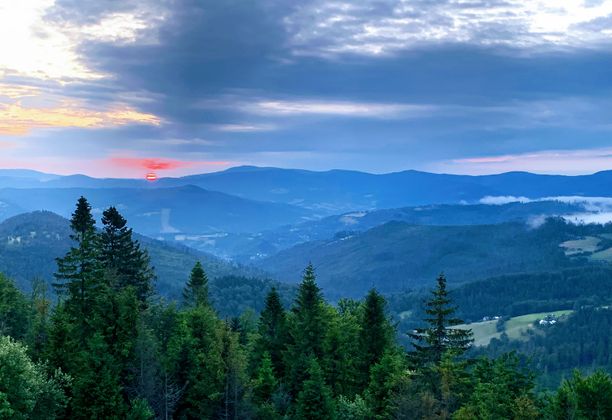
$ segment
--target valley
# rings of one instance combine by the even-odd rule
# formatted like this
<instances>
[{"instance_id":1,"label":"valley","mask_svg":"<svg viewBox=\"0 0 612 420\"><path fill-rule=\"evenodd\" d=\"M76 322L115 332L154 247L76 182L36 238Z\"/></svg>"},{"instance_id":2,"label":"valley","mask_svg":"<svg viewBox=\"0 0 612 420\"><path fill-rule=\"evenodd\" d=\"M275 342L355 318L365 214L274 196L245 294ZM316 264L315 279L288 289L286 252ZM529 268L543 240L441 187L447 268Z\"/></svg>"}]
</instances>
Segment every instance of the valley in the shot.
<instances>
[{"instance_id":1,"label":"valley","mask_svg":"<svg viewBox=\"0 0 612 420\"><path fill-rule=\"evenodd\" d=\"M361 202L350 195L340 197L335 194L336 185L317 184L317 203L298 199L286 200L233 188L246 173L269 177L270 185L278 186L278 170L239 168L232 172L188 179L198 185L181 185L182 179L162 179L155 186L129 180L91 180L86 177L49 177L45 180L36 179L42 175L28 173L21 188L10 187L0 188L0 272L14 280L19 290L33 294L42 280L54 300L54 275L57 271L57 261L74 246L69 220L75 199L84 194L90 199L97 230L102 228L100 216L107 206L115 204L134 230L134 239L146 250L156 277L152 283L159 301L181 302L195 263L200 261L209 279L208 297L217 314L248 331L273 287L284 305L290 308L301 287L304 267L312 265L322 295L341 311L347 311L374 288L384 295L397 342L407 350L413 345L407 334L417 328L425 316L423 304L436 277L444 272L457 313L464 322L452 328L472 331L474 342L469 354L499 357L501 349L516 349L522 356L534 354L547 369L538 381L538 387L556 387L572 366L607 366L609 351L592 357L590 346L609 346L596 330L588 330L588 324L607 325L608 308L612 301L612 224L596 224L583 221L607 215L612 197L526 197L529 190L492 190L488 180L470 202L430 202L433 196L392 203L413 206L387 207L379 201ZM556 362L550 343L558 343L563 335L586 342L584 352L571 348L580 362ZM314 182L312 173L290 173L304 183ZM519 196L483 196L476 200L482 193L513 191ZM317 174L322 180L336 174ZM224 188L219 192L202 187ZM550 192L570 192L552 188Z\"/></svg>"}]
</instances>

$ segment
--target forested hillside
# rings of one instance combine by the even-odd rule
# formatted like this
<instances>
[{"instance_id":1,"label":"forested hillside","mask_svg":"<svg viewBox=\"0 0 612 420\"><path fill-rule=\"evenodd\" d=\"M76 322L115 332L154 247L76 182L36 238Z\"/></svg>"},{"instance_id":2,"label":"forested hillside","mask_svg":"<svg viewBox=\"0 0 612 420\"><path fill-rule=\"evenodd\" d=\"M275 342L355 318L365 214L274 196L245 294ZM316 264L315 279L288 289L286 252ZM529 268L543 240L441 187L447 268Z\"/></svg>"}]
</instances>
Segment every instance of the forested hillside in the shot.
<instances>
[{"instance_id":1,"label":"forested hillside","mask_svg":"<svg viewBox=\"0 0 612 420\"><path fill-rule=\"evenodd\" d=\"M14 279L22 290L30 290L32 279L41 278L50 283L57 268L55 259L66 253L71 245L69 221L51 212L34 212L16 216L0 223L0 270ZM206 264L210 277L215 278L227 275L252 276L264 276L261 271L225 262L211 255L178 245L174 245L154 240L134 233L134 238L139 241L148 252L151 258L151 264L155 267L156 273L155 287L162 295L175 298L180 296L183 284L176 279L186 279L190 269L198 260Z\"/></svg>"},{"instance_id":2,"label":"forested hillside","mask_svg":"<svg viewBox=\"0 0 612 420\"><path fill-rule=\"evenodd\" d=\"M508 223L493 225L461 226L418 226L400 222L390 222L362 233L346 233L329 240L313 241L298 245L261 261L257 264L284 281L297 282L295 274L301 267L310 261L321 270L320 280L329 296L338 297L348 293L358 296L373 286L386 293L393 293L404 289L421 287L439 272L443 270L454 283L459 283L479 280L498 275L555 270L565 267L580 266L591 263L579 253L568 255L561 244L594 232L607 233L612 227L600 227L575 226L558 219L549 219L546 223L534 229L522 223Z\"/></svg>"},{"instance_id":3,"label":"forested hillside","mask_svg":"<svg viewBox=\"0 0 612 420\"><path fill-rule=\"evenodd\" d=\"M509 317L531 313L575 308L586 305L595 306L604 306L612 303L612 268L604 267L582 267L567 270L524 274L506 275L468 283L452 289L453 300L458 306L457 315L469 322L479 321L484 317L502 316ZM425 290L416 290L389 295L391 311L397 314L406 311L418 312L427 294Z\"/></svg>"},{"instance_id":4,"label":"forested hillside","mask_svg":"<svg viewBox=\"0 0 612 420\"><path fill-rule=\"evenodd\" d=\"M387 315L385 298L372 288L362 301L343 299L334 307L325 302L312 265L307 266L293 298L270 287L261 305L261 313L221 319L213 307L210 291L214 288L199 260L193 266L179 301L167 302L156 299L152 284L154 273L147 253L134 238L119 210L111 206L103 212L102 229L96 230L88 200L81 198L69 224L74 245L57 261L54 288L62 300L52 305L45 282L37 282L29 298L22 294L10 280L0 275L0 414L2 418L70 419L111 418L148 419L157 418L321 419L524 419L608 419L612 413L612 377L603 370L584 376L577 372L550 395L535 391L536 373L514 353L472 358L472 330L461 327L443 274L425 299L426 315L411 332L408 352L397 343L395 327ZM254 282L250 290L242 278L227 278L234 297L239 289L256 299L270 284ZM598 327L607 328L609 320L596 323ZM585 325L579 317L576 326Z\"/></svg>"},{"instance_id":5,"label":"forested hillside","mask_svg":"<svg viewBox=\"0 0 612 420\"><path fill-rule=\"evenodd\" d=\"M537 382L540 387L555 388L560 384L562 379L571 377L574 367L593 372L597 368L612 372L612 342L609 337L612 299L612 269L597 267L568 269L560 272L508 275L470 283L451 289L450 295L457 306L456 315L468 323L463 327L490 331L490 344L473 350L474 355L500 356L506 352L515 351L527 358L539 374ZM400 333L416 329L425 315L423 302L427 299L427 292L421 290L393 295L389 297L390 312L397 323L400 341L409 348L410 343L406 336ZM538 323L552 314L563 310L569 314L559 318L553 316L554 323ZM514 322L523 319L532 320L513 327Z\"/></svg>"},{"instance_id":6,"label":"forested hillside","mask_svg":"<svg viewBox=\"0 0 612 420\"><path fill-rule=\"evenodd\" d=\"M397 331L387 315L385 298L372 288L363 301L343 299L334 307L325 302L312 265L307 265L296 292L286 289L282 295L268 283L234 277L214 286L199 260L194 264L179 301L166 303L155 298L152 282L154 274L147 251L138 244L120 213L113 206L102 212L102 230L96 230L88 200L80 198L69 225L74 245L57 262L55 289L62 299L54 305L45 282L36 282L30 298L22 294L11 281L0 275L0 416L8 418L128 418L132 419L173 418L309 419L476 418L515 419L559 418L606 419L612 411L612 377L599 369L586 378L577 372L550 396L535 392L535 373L513 353L473 358L471 329L461 327L443 275L439 276L435 287L426 299L425 317L410 333L408 353L395 341ZM246 311L239 317L220 319L209 291L224 286L229 293L217 290L217 306L230 296L251 303L264 295L260 315ZM567 322L580 338L587 325L609 328L608 309L582 310ZM609 359L609 339L605 337L575 357L581 359L596 350L597 363ZM230 304L220 311L228 316L245 308ZM549 358L541 357L536 366L548 368ZM489 353L510 345L502 339ZM600 317L596 325L584 320L590 317ZM541 339L535 333L528 343Z\"/></svg>"},{"instance_id":7,"label":"forested hillside","mask_svg":"<svg viewBox=\"0 0 612 420\"><path fill-rule=\"evenodd\" d=\"M562 379L571 377L573 369L580 368L589 373L599 368L612 373L612 340L610 336L612 329L612 309L608 306L602 307L590 306L580 308L566 319L551 325L545 324L541 326L537 324L526 332L520 340L510 340L506 334L502 334L499 339L494 338L487 347L476 349L475 354L496 357L505 353L515 351L528 357L530 362L534 369L541 373L539 380L542 387L557 387Z\"/></svg>"},{"instance_id":8,"label":"forested hillside","mask_svg":"<svg viewBox=\"0 0 612 420\"><path fill-rule=\"evenodd\" d=\"M571 219L571 215L588 213L586 203L566 203L553 200L532 202L514 202L496 205L482 204L427 205L423 206L350 212L284 226L251 234L231 234L215 237L214 241L206 237L189 236L181 237L182 243L207 252L245 262L261 259L302 243L311 241L328 240L339 235L356 234L392 221L401 222L416 225L436 225L440 226L461 225L485 225L512 222L520 222L532 226L536 225L548 217L565 215ZM175 235L163 235L170 239L174 239ZM590 213L597 214L592 208Z\"/></svg>"}]
</instances>

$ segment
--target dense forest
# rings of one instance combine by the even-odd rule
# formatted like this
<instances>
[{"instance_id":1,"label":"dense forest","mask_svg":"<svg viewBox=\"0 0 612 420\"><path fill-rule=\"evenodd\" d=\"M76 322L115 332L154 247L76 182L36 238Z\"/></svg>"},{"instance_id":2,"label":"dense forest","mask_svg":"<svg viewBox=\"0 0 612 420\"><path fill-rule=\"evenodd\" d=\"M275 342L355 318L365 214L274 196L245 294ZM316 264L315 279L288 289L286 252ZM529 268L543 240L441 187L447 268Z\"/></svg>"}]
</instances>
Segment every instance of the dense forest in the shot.
<instances>
[{"instance_id":1,"label":"dense forest","mask_svg":"<svg viewBox=\"0 0 612 420\"><path fill-rule=\"evenodd\" d=\"M467 322L475 322L486 316L499 316L510 317L535 312L553 311L563 309L575 309L582 306L606 306L612 304L612 269L608 267L587 266L579 268L572 268L559 271L516 274L500 276L465 284L452 289L453 299L457 307L457 315ZM409 310L418 313L422 302L427 296L427 291L416 290L388 295L390 310L396 313Z\"/></svg>"},{"instance_id":2,"label":"dense forest","mask_svg":"<svg viewBox=\"0 0 612 420\"><path fill-rule=\"evenodd\" d=\"M83 418L125 419L487 419L609 419L612 415L612 377L599 369L584 375L577 371L552 392L542 393L535 390L536 371L501 341L498 354L473 354L471 330L454 328L461 323L443 275L439 276L432 291L425 297L425 311L419 325L407 331L411 342L408 351L397 342L395 325L387 314L385 297L371 289L363 300L341 299L333 306L325 302L312 265L306 266L297 290L279 290L267 281L247 287L241 277L227 277L227 289L208 281L204 265L195 262L179 302L168 302L153 293L155 276L148 254L134 238L124 218L113 206L102 212L102 229L97 231L88 200L80 198L71 219L73 246L58 262L54 287L58 300L52 300L44 282L35 282L30 296L23 295L10 280L0 275L0 418L22 419ZM261 313L248 312L239 302L231 303L240 289L251 301L261 298L261 303L248 303ZM575 319L577 328L584 324L581 317L597 317L600 313L591 309ZM213 288L217 299L226 303L224 311L214 310ZM597 322L602 329L610 325L609 318Z\"/></svg>"},{"instance_id":3,"label":"dense forest","mask_svg":"<svg viewBox=\"0 0 612 420\"><path fill-rule=\"evenodd\" d=\"M536 229L523 222L512 222L489 225L448 226L414 225L397 221L391 221L362 232L338 232L334 237L299 244L257 262L259 266L285 282L298 282L298 272L310 261L315 261L320 272L319 279L327 297L337 299L348 296L358 298L370 288L374 279L378 290L384 294L394 293L407 288L421 288L441 271L446 272L451 286L502 275L555 270L566 268L579 267L595 264L583 255L567 255L561 243L591 234L602 236L610 233L612 226L599 226L590 230L574 226L559 218L548 218Z\"/></svg>"},{"instance_id":4,"label":"dense forest","mask_svg":"<svg viewBox=\"0 0 612 420\"><path fill-rule=\"evenodd\" d=\"M476 349L476 354L483 354L495 357L505 353L515 351L529 356L531 364L539 373L539 382L544 386L555 386L559 383L562 376L570 376L571 370L579 366L588 372L601 367L608 372L612 371L612 340L609 333L612 329L612 310L608 307L584 307L579 309L565 320L551 325L544 325L527 331L523 340L510 340L506 334L502 334L499 339L495 337L485 349Z\"/></svg>"}]
</instances>

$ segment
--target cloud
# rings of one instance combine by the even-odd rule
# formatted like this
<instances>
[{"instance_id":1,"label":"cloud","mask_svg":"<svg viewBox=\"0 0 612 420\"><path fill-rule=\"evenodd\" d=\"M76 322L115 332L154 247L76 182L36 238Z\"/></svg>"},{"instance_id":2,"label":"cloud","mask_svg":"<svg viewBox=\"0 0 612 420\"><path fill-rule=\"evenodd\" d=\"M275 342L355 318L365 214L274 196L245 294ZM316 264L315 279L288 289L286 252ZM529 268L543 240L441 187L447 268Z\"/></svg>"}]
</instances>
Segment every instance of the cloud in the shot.
<instances>
[{"instance_id":1,"label":"cloud","mask_svg":"<svg viewBox=\"0 0 612 420\"><path fill-rule=\"evenodd\" d=\"M528 203L532 201L532 200L526 197L520 196L522 197L510 196L485 196L479 200L479 204L492 205L503 205L511 203Z\"/></svg>"},{"instance_id":2,"label":"cloud","mask_svg":"<svg viewBox=\"0 0 612 420\"><path fill-rule=\"evenodd\" d=\"M602 46L607 36L608 1L592 1L586 6L574 0L553 5L551 1L520 2L516 0L365 0L360 2L309 0L299 2L226 0L92 1L72 0L30 0L0 5L0 56L0 108L14 107L11 119L1 122L6 140L16 140L19 147L1 150L3 157L27 163L27 157L62 156L75 171L91 170L83 163L104 156L164 156L187 161L237 161L260 165L304 167L315 169L346 168L380 172L408 169L483 173L508 170L591 171L610 165L602 156L555 162L554 156L539 156L546 164L538 168L537 159L520 157L549 151L608 147L612 130L609 69L612 57Z\"/></svg>"},{"instance_id":3,"label":"cloud","mask_svg":"<svg viewBox=\"0 0 612 420\"><path fill-rule=\"evenodd\" d=\"M591 212L595 212L612 211L612 197L595 197L573 196L557 196L555 197L545 197L539 200L542 201L556 201L569 204L579 204L583 206L587 211Z\"/></svg>"},{"instance_id":4,"label":"cloud","mask_svg":"<svg viewBox=\"0 0 612 420\"><path fill-rule=\"evenodd\" d=\"M502 196L487 196L478 201L482 204L491 205L501 205L518 202L523 203L554 201L569 204L576 205L584 209L584 212L578 212L567 214L545 214L533 216L527 220L527 224L532 228L537 228L544 224L548 217L559 216L571 223L580 224L603 224L612 222L612 197L565 196L553 196L534 199L530 199L526 197Z\"/></svg>"},{"instance_id":5,"label":"cloud","mask_svg":"<svg viewBox=\"0 0 612 420\"><path fill-rule=\"evenodd\" d=\"M21 99L29 97L34 97L40 95L40 90L34 86L30 86L22 84L18 84L0 83L0 102L4 102L3 98L10 100L14 100Z\"/></svg>"},{"instance_id":6,"label":"cloud","mask_svg":"<svg viewBox=\"0 0 612 420\"><path fill-rule=\"evenodd\" d=\"M612 222L612 212L602 212L600 213L579 213L568 215L562 217L567 221L576 224L606 224Z\"/></svg>"},{"instance_id":7,"label":"cloud","mask_svg":"<svg viewBox=\"0 0 612 420\"><path fill-rule=\"evenodd\" d=\"M555 200L562 202L581 205L586 211L562 216L564 219L572 223L581 224L604 224L612 222L612 197L581 197L554 197Z\"/></svg>"},{"instance_id":8,"label":"cloud","mask_svg":"<svg viewBox=\"0 0 612 420\"><path fill-rule=\"evenodd\" d=\"M28 0L18 4L13 2L3 2L0 7L0 74L16 74L22 76L69 81L99 79L108 76L94 69L87 63L79 49L83 42L111 42L117 45L141 42L153 42L151 34L164 18L165 14L160 7L154 7L148 2L127 1L123 2L99 2L107 4L108 8L98 7L93 14L91 5L98 2L79 2L56 0Z\"/></svg>"},{"instance_id":9,"label":"cloud","mask_svg":"<svg viewBox=\"0 0 612 420\"><path fill-rule=\"evenodd\" d=\"M227 124L218 124L210 126L214 130L223 132L246 133L273 131L277 129L277 126L272 124L244 124L231 123Z\"/></svg>"},{"instance_id":10,"label":"cloud","mask_svg":"<svg viewBox=\"0 0 612 420\"><path fill-rule=\"evenodd\" d=\"M102 111L84 109L78 104L70 102L63 102L53 107L44 108L40 107L27 107L18 102L10 104L0 104L0 135L23 135L36 128L64 128L69 127L92 128L99 128L120 126L130 124L160 125L160 120L156 116L139 112L125 105L117 105L110 109Z\"/></svg>"},{"instance_id":11,"label":"cloud","mask_svg":"<svg viewBox=\"0 0 612 420\"><path fill-rule=\"evenodd\" d=\"M358 117L375 118L394 118L400 116L422 116L433 108L426 105L360 102L340 101L284 100L261 100L245 107L247 111L264 115L286 116L301 115L328 115Z\"/></svg>"},{"instance_id":12,"label":"cloud","mask_svg":"<svg viewBox=\"0 0 612 420\"><path fill-rule=\"evenodd\" d=\"M485 174L515 171L526 171L538 173L550 173L583 174L612 169L612 148L597 148L595 149L561 150L547 150L530 153L471 157L442 162L431 165L431 169L444 172L474 174Z\"/></svg>"},{"instance_id":13,"label":"cloud","mask_svg":"<svg viewBox=\"0 0 612 420\"><path fill-rule=\"evenodd\" d=\"M531 216L527 221L527 225L531 228L538 228L544 224L549 217L558 216L571 223L578 224L603 224L612 222L612 197L565 196L554 196L531 199L525 197L503 196L486 196L479 200L479 204L492 205L503 205L513 203L525 203L554 201L579 206L585 211L566 214L544 214Z\"/></svg>"},{"instance_id":14,"label":"cloud","mask_svg":"<svg viewBox=\"0 0 612 420\"><path fill-rule=\"evenodd\" d=\"M484 47L499 46L522 50L555 50L589 48L608 48L612 43L609 27L605 25L612 12L612 2L604 1L598 4L586 4L581 0L569 0L561 2L553 0L526 1L520 0L477 0L471 1L449 0L365 0L360 2L315 0L303 4L284 20L290 35L295 54L316 55L327 57L341 54L351 54L373 56L385 56L402 50L417 49L432 45L455 44L477 45Z\"/></svg>"},{"instance_id":15,"label":"cloud","mask_svg":"<svg viewBox=\"0 0 612 420\"><path fill-rule=\"evenodd\" d=\"M297 98L289 98L281 99L249 97L234 95L227 95L219 98L202 101L199 105L202 109L232 110L239 110L244 113L269 117L331 116L361 118L411 118L426 117L438 109L434 106L426 104L394 103L321 99ZM265 124L222 124L213 127L222 131L266 131L276 126Z\"/></svg>"}]
</instances>

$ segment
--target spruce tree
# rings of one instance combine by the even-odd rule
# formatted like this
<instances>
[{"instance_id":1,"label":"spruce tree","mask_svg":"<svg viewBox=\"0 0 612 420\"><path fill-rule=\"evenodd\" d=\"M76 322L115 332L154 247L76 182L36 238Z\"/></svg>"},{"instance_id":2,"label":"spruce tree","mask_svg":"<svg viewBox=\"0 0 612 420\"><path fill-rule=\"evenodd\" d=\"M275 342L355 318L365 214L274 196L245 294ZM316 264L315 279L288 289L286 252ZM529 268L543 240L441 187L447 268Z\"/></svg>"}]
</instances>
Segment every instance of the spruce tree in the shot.
<instances>
[{"instance_id":1,"label":"spruce tree","mask_svg":"<svg viewBox=\"0 0 612 420\"><path fill-rule=\"evenodd\" d=\"M325 374L326 381L330 388L335 398L342 396L352 399L363 390L358 388L360 371L361 350L359 344L360 320L362 309L358 306L350 310L337 309L326 306L328 319L325 341L325 354L320 364Z\"/></svg>"},{"instance_id":2,"label":"spruce tree","mask_svg":"<svg viewBox=\"0 0 612 420\"><path fill-rule=\"evenodd\" d=\"M472 378L467 378L463 370L457 370L452 381L454 386L445 386L455 401L449 400L441 407L446 408L446 412L455 412L454 417L461 420L465 419L480 418L486 419L491 418L499 419L510 418L514 419L531 418L539 418L539 416L522 417L515 415L519 412L529 411L530 406L535 409L535 399L533 394L534 376L515 353L508 353L495 360L483 358L476 363L472 373ZM462 405L460 409L455 411L458 405Z\"/></svg>"},{"instance_id":3,"label":"spruce tree","mask_svg":"<svg viewBox=\"0 0 612 420\"><path fill-rule=\"evenodd\" d=\"M76 208L72 215L70 226L73 232L71 238L76 241L80 242L95 229L95 221L91 213L91 206L85 197L81 196L77 201Z\"/></svg>"},{"instance_id":4,"label":"spruce tree","mask_svg":"<svg viewBox=\"0 0 612 420\"><path fill-rule=\"evenodd\" d=\"M313 266L309 263L304 272L303 280L300 285L291 316L289 344L285 357L285 363L288 368L287 374L288 378L289 392L293 398L297 397L300 388L306 376L306 372L309 366L309 359L313 357L321 361L324 355L324 343L327 331L327 322L324 303L320 290L317 285Z\"/></svg>"},{"instance_id":5,"label":"spruce tree","mask_svg":"<svg viewBox=\"0 0 612 420\"><path fill-rule=\"evenodd\" d=\"M409 335L413 340L414 351L410 355L413 362L418 366L423 366L430 363L439 364L444 354L448 352L454 356L458 356L462 354L470 347L473 340L471 330L452 328L463 323L463 321L452 316L457 309L452 306L446 287L446 278L442 273L437 280L437 286L431 293L431 297L426 303L426 313L428 317L424 320L429 326L425 328L419 328Z\"/></svg>"},{"instance_id":6,"label":"spruce tree","mask_svg":"<svg viewBox=\"0 0 612 420\"><path fill-rule=\"evenodd\" d=\"M132 238L132 229L127 227L127 221L118 211L115 207L110 207L103 212L102 222L103 227L100 237L100 259L104 268L112 271L116 276L115 288L119 289L129 286L134 287L140 301L145 302L152 292L152 281L154 277L153 271L150 265L150 259L147 252L141 249L139 242Z\"/></svg>"},{"instance_id":7,"label":"spruce tree","mask_svg":"<svg viewBox=\"0 0 612 420\"><path fill-rule=\"evenodd\" d=\"M239 334L232 331L230 325L226 322L222 334L222 348L221 355L224 366L224 392L222 404L217 417L231 419L245 418L245 406L244 402L245 384L246 380L245 376L246 358L239 341Z\"/></svg>"},{"instance_id":8,"label":"spruce tree","mask_svg":"<svg viewBox=\"0 0 612 420\"><path fill-rule=\"evenodd\" d=\"M253 382L253 399L256 404L261 405L267 403L271 403L273 394L276 389L278 382L274 374L270 353L266 352L263 355L261 360Z\"/></svg>"},{"instance_id":9,"label":"spruce tree","mask_svg":"<svg viewBox=\"0 0 612 420\"><path fill-rule=\"evenodd\" d=\"M91 214L91 207L84 197L80 197L77 203L76 209L71 218L71 227L72 231L71 238L76 243L63 258L57 258L58 271L54 274L58 282L53 284L58 294L66 300L66 308L69 314L81 323L81 342L87 331L87 323L91 316L94 306L96 294L101 286L102 273L99 262L98 241L95 229L95 222Z\"/></svg>"},{"instance_id":10,"label":"spruce tree","mask_svg":"<svg viewBox=\"0 0 612 420\"><path fill-rule=\"evenodd\" d=\"M359 335L359 348L360 354L359 367L361 375L360 382L360 386L362 390L366 387L370 376L370 368L379 362L386 350L391 347L393 340L393 333L392 328L385 314L385 307L386 303L384 297L372 289L368 294L365 300L361 320L361 327Z\"/></svg>"},{"instance_id":11,"label":"spruce tree","mask_svg":"<svg viewBox=\"0 0 612 420\"><path fill-rule=\"evenodd\" d=\"M255 353L253 359L256 363L260 361L264 353L268 353L276 376L280 378L284 375L283 351L285 349L287 337L286 315L279 295L275 287L272 287L266 298L265 306L261 313L258 325L258 331L259 335L256 342L254 351Z\"/></svg>"},{"instance_id":12,"label":"spruce tree","mask_svg":"<svg viewBox=\"0 0 612 420\"><path fill-rule=\"evenodd\" d=\"M197 261L191 271L189 280L188 281L183 292L183 297L185 305L189 307L204 306L209 305L208 286L208 279L201 263Z\"/></svg>"},{"instance_id":13,"label":"spruce tree","mask_svg":"<svg viewBox=\"0 0 612 420\"><path fill-rule=\"evenodd\" d=\"M335 409L331 393L324 380L323 373L316 359L317 358L311 357L308 364L308 369L306 373L306 378L299 393L296 404L296 410L294 418L298 420L329 420L335 418Z\"/></svg>"},{"instance_id":14,"label":"spruce tree","mask_svg":"<svg viewBox=\"0 0 612 420\"><path fill-rule=\"evenodd\" d=\"M225 326L217 317L211 307L199 305L182 313L180 329L177 333L176 342L170 345L177 348L171 350L175 358L171 363L176 369L176 377L183 389L181 397L177 403L175 415L178 418L213 418L222 409L226 386L225 364L222 355L224 346L223 337Z\"/></svg>"},{"instance_id":15,"label":"spruce tree","mask_svg":"<svg viewBox=\"0 0 612 420\"><path fill-rule=\"evenodd\" d=\"M293 307L294 323L292 334L299 351L304 354L311 354L318 358L323 357L323 346L326 330L326 324L325 309L321 291L317 284L313 265L309 264L304 271L303 279L300 285L294 308Z\"/></svg>"},{"instance_id":16,"label":"spruce tree","mask_svg":"<svg viewBox=\"0 0 612 420\"><path fill-rule=\"evenodd\" d=\"M30 299L31 309L31 316L28 334L26 340L30 354L34 361L38 361L43 359L45 348L47 344L49 333L49 323L51 312L51 301L48 295L47 283L42 279L34 279L32 286L32 294Z\"/></svg>"},{"instance_id":17,"label":"spruce tree","mask_svg":"<svg viewBox=\"0 0 612 420\"><path fill-rule=\"evenodd\" d=\"M17 339L23 339L28 333L28 324L30 316L29 312L28 303L25 297L13 282L0 273L0 335L7 335Z\"/></svg>"},{"instance_id":18,"label":"spruce tree","mask_svg":"<svg viewBox=\"0 0 612 420\"><path fill-rule=\"evenodd\" d=\"M394 400L398 390L401 381L404 368L404 355L392 351L386 351L378 363L371 367L369 384L365 392L365 398L373 418L382 420L384 419L393 418L394 404Z\"/></svg>"},{"instance_id":19,"label":"spruce tree","mask_svg":"<svg viewBox=\"0 0 612 420\"><path fill-rule=\"evenodd\" d=\"M72 390L73 394L70 404L71 411L70 418L81 419L122 418L127 407L123 396L120 380L120 365L112 353L106 339L101 332L95 332L87 341L85 348L79 354L79 370L71 374L73 378Z\"/></svg>"}]
</instances>

